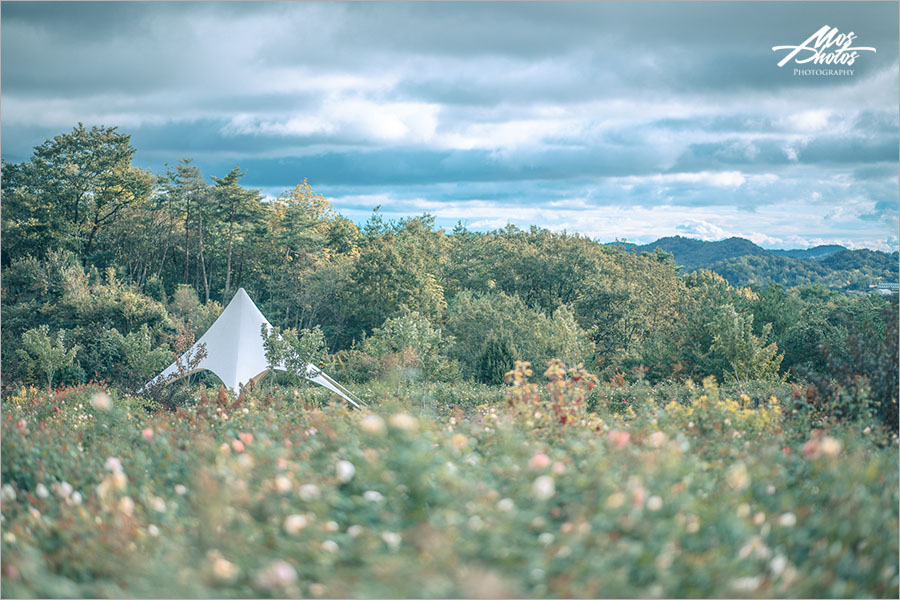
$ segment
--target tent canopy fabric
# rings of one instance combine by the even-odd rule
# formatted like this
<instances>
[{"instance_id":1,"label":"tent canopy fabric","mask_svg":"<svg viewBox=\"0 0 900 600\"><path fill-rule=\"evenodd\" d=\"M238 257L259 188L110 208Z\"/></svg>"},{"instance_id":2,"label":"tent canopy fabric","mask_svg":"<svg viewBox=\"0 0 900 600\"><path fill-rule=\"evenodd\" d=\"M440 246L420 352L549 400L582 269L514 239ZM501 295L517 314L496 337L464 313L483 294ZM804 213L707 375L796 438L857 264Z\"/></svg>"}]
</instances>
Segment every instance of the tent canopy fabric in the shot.
<instances>
[{"instance_id":1,"label":"tent canopy fabric","mask_svg":"<svg viewBox=\"0 0 900 600\"><path fill-rule=\"evenodd\" d=\"M195 356L200 345L205 344L207 355L189 372L180 373L181 377L200 370L208 370L217 375L228 388L235 392L267 371L268 367L261 331L263 323L271 331L271 326L243 288L240 288L220 316L182 357L164 370L156 377L145 385L143 389L165 382L169 382L179 375L179 361L183 368L188 365L189 359ZM334 392L359 409L359 403L353 399L351 393L314 365L308 364L305 371L300 375ZM279 364L274 369L286 370L284 364Z\"/></svg>"}]
</instances>

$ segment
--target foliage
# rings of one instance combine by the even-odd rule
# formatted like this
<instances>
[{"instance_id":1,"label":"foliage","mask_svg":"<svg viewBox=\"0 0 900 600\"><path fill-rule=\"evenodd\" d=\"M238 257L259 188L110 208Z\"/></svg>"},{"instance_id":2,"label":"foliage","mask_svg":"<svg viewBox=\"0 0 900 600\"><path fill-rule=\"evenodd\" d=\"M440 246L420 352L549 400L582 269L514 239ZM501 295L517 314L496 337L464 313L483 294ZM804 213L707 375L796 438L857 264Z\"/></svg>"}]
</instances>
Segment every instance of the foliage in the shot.
<instances>
[{"instance_id":1,"label":"foliage","mask_svg":"<svg viewBox=\"0 0 900 600\"><path fill-rule=\"evenodd\" d=\"M546 430L557 434L556 427L577 426L587 421L587 395L596 385L596 379L580 365L568 369L564 362L558 359L553 359L548 362L544 376L549 380L545 387L545 393L541 394L538 386L529 381L532 374L531 364L526 361L517 361L514 368L506 374L505 381L509 386L505 394L506 402L515 412L518 419L523 420L525 425L538 431Z\"/></svg>"},{"instance_id":2,"label":"foliage","mask_svg":"<svg viewBox=\"0 0 900 600\"><path fill-rule=\"evenodd\" d=\"M0 438L3 456L3 588L10 597L244 597L248 596L505 597L896 597L898 590L898 464L896 443L876 432L843 425L797 434L775 409L784 399L754 407L709 383L702 390L680 385L675 407L649 401L626 415L604 409L572 422L553 424L551 404L537 405L548 425L538 430L502 402L499 389L469 384L420 384L367 398L375 412L349 412L338 405L320 407L322 394L312 389L248 392L238 410L202 403L206 390L192 390L190 401L177 412L148 412L131 398L100 386L65 387L52 393L24 389L5 405ZM651 391L655 397L677 392L668 383ZM109 404L90 401L101 393L110 396ZM423 395L434 395L439 405L423 404Z\"/></svg>"},{"instance_id":3,"label":"foliage","mask_svg":"<svg viewBox=\"0 0 900 600\"><path fill-rule=\"evenodd\" d=\"M48 389L53 387L54 377L60 370L72 364L79 349L77 345L67 347L66 333L63 329L51 336L47 325L43 325L35 329L30 329L23 334L21 347L16 351L29 371L39 371L46 377Z\"/></svg>"},{"instance_id":4,"label":"foliage","mask_svg":"<svg viewBox=\"0 0 900 600\"><path fill-rule=\"evenodd\" d=\"M4 210L3 215L3 247L4 265L8 265L9 257L42 254L50 250L74 249L88 258L105 249L98 243L110 225L132 205L139 202L150 193L151 184L150 175L130 165L136 149L130 145L130 137L118 132L115 127L93 127L89 130L79 123L71 133L60 135L36 147L30 161L22 164L3 163Z\"/></svg>"},{"instance_id":5,"label":"foliage","mask_svg":"<svg viewBox=\"0 0 900 600\"><path fill-rule=\"evenodd\" d=\"M515 352L506 338L499 338L491 335L486 341L478 360L477 371L477 379L482 383L496 385L503 382L506 373L511 370L515 362Z\"/></svg>"},{"instance_id":6,"label":"foliage","mask_svg":"<svg viewBox=\"0 0 900 600\"><path fill-rule=\"evenodd\" d=\"M896 281L898 276L898 264L897 253L889 254L862 249L853 251L844 249L819 260L772 255L745 256L713 262L705 267L719 273L735 285L745 285L750 284L765 285L773 283L793 287L817 283L843 290L867 291L869 285L883 281Z\"/></svg>"},{"instance_id":7,"label":"foliage","mask_svg":"<svg viewBox=\"0 0 900 600\"><path fill-rule=\"evenodd\" d=\"M244 174L237 165L222 176L207 177L187 158L154 178L130 166L135 152L128 137L114 128L80 126L39 146L28 161L3 167L3 320L0 367L7 392L29 374L20 352L24 332L45 325L79 347L72 363L54 375L55 382L79 383L100 378L131 389L163 364L180 328L191 322L195 338L207 329L238 288L244 286L272 323L284 329L321 331L327 345L326 365L342 377L367 383L377 378L498 380L499 364L490 378L485 375L486 342L492 338L509 343L510 357L543 365L555 357L570 365L583 363L605 380L624 375L633 385L733 377L736 363L742 377L788 378L802 388L806 372L829 373L831 363L866 366L852 358L855 331L882 331L885 297L860 292L881 279L896 279L896 259L883 253L824 248L798 253L769 252L739 238L712 243L668 237L642 248L624 244L608 246L576 234L510 226L488 232L438 228L429 214L388 221L377 209L361 229L341 214L305 180L269 201L243 184ZM429 341L392 341L395 325L413 312L428 321ZM761 265L753 277L732 277L728 270L682 272L720 262L724 259ZM734 306L734 320L713 339L723 306ZM757 344L755 357L737 352ZM830 285L789 286L810 280ZM778 348L767 363L763 350ZM760 284L783 279L786 287Z\"/></svg>"},{"instance_id":8,"label":"foliage","mask_svg":"<svg viewBox=\"0 0 900 600\"><path fill-rule=\"evenodd\" d=\"M900 362L898 350L898 307L896 299L883 308L881 323L853 327L848 337L846 358L836 354L826 346L822 347L826 368L822 371L806 371L812 385L798 409L814 412L813 419L833 417L840 419L868 421L874 419L882 422L884 426L895 432L898 428L898 392L900 385L897 366Z\"/></svg>"},{"instance_id":9,"label":"foliage","mask_svg":"<svg viewBox=\"0 0 900 600\"><path fill-rule=\"evenodd\" d=\"M592 358L593 348L589 333L579 326L571 308L565 305L559 307L550 316L536 308L528 308L519 297L500 292L476 294L469 291L460 292L449 304L445 328L453 336L454 342L448 349L449 355L458 361L464 374L475 378L480 372L479 361L482 353L473 353L471 348L481 348L488 338L507 339L515 351L514 357L545 362L558 355L568 362L587 362Z\"/></svg>"},{"instance_id":10,"label":"foliage","mask_svg":"<svg viewBox=\"0 0 900 600\"><path fill-rule=\"evenodd\" d=\"M780 379L779 367L784 355L778 355L777 343L764 345L771 331L771 323L765 326L760 336L754 335L752 331L752 315L739 315L732 304L727 304L720 309L718 317L711 325L713 332L713 342L711 350L720 354L729 362L731 369L726 375L726 380L730 378L740 384L751 380L776 381Z\"/></svg>"},{"instance_id":11,"label":"foliage","mask_svg":"<svg viewBox=\"0 0 900 600\"><path fill-rule=\"evenodd\" d=\"M416 379L426 378L430 380L449 381L458 378L458 366L442 353L442 348L453 343L453 338L446 339L440 329L434 327L427 318L416 311L411 311L386 321L383 326L374 330L371 337L365 339L362 344L362 351L381 360L382 372L397 370L403 373L405 378Z\"/></svg>"},{"instance_id":12,"label":"foliage","mask_svg":"<svg viewBox=\"0 0 900 600\"><path fill-rule=\"evenodd\" d=\"M311 330L304 329L298 332L293 329L281 329L277 327L271 327L264 323L259 327L269 369L273 370L277 367L283 367L292 375L297 376L302 380L308 372L310 365L319 366L325 361L325 344L323 332L320 328L316 327Z\"/></svg>"}]
</instances>

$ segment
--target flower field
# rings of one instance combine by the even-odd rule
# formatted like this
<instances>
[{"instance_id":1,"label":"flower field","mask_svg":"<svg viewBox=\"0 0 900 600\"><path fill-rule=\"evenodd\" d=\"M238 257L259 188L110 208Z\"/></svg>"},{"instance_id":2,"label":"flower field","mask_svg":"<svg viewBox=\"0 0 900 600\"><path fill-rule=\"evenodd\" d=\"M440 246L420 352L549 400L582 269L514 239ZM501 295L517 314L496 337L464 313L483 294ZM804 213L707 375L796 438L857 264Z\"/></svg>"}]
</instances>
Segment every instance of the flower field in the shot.
<instances>
[{"instance_id":1,"label":"flower field","mask_svg":"<svg viewBox=\"0 0 900 600\"><path fill-rule=\"evenodd\" d=\"M617 391L559 363L548 369L549 383L520 364L505 389L471 384L413 385L371 389L362 394L371 411L349 411L317 389L258 389L236 398L197 387L189 403L176 411L148 411L142 401L96 384L45 392L26 388L3 402L2 589L3 597L605 597L898 597L898 456L896 439L874 425L812 426L789 406L790 389L784 386L743 396L711 383Z\"/></svg>"}]
</instances>

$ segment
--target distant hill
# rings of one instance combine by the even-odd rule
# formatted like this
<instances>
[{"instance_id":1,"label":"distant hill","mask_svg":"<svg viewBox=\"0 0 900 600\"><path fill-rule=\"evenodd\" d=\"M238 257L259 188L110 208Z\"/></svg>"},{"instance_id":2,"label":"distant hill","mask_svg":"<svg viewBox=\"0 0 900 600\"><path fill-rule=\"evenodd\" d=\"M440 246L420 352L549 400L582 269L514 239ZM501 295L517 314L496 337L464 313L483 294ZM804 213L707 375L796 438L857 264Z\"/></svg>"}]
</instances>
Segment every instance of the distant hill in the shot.
<instances>
[{"instance_id":1,"label":"distant hill","mask_svg":"<svg viewBox=\"0 0 900 600\"><path fill-rule=\"evenodd\" d=\"M868 291L870 285L880 282L896 282L898 278L898 256L897 252L890 254L865 250L849 250L845 249L820 259L796 258L771 254L731 258L718 261L704 267L721 275L733 285L744 285L753 284L764 285L775 283L790 287L809 284L822 284L834 289Z\"/></svg>"},{"instance_id":2,"label":"distant hill","mask_svg":"<svg viewBox=\"0 0 900 600\"><path fill-rule=\"evenodd\" d=\"M898 281L898 254L867 250L851 250L839 245L822 245L807 249L767 250L746 239L734 237L712 242L675 236L665 237L646 245L620 242L611 243L634 253L652 252L658 248L672 254L676 263L684 267L686 271L706 269L716 272L734 285L767 284L776 283L788 287L819 283L835 289L868 291L869 285L883 281Z\"/></svg>"},{"instance_id":3,"label":"distant hill","mask_svg":"<svg viewBox=\"0 0 900 600\"><path fill-rule=\"evenodd\" d=\"M821 245L806 249L776 249L768 250L768 252L777 256L784 256L796 258L808 258L817 259L826 257L843 250L848 250L844 247L839 245Z\"/></svg>"},{"instance_id":4,"label":"distant hill","mask_svg":"<svg viewBox=\"0 0 900 600\"><path fill-rule=\"evenodd\" d=\"M658 248L673 254L676 263L682 265L688 270L692 270L719 260L748 255L758 255L767 254L766 250L746 239L735 237L713 242L692 239L679 236L661 238L649 244L641 246L634 246L633 250L637 252L651 252Z\"/></svg>"}]
</instances>

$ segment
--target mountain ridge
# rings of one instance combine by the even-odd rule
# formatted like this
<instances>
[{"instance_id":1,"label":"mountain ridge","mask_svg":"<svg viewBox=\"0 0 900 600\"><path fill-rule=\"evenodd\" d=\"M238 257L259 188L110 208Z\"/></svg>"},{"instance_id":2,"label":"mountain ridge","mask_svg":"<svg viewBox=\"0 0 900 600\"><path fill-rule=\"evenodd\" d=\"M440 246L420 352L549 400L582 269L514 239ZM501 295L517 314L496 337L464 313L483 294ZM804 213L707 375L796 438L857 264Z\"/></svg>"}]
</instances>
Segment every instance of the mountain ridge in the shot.
<instances>
[{"instance_id":1,"label":"mountain ridge","mask_svg":"<svg viewBox=\"0 0 900 600\"><path fill-rule=\"evenodd\" d=\"M645 245L623 242L613 242L607 245L617 245L627 251L637 253L652 252L658 249L671 253L675 262L689 272L704 269L718 273L734 285L767 284L776 283L790 287L818 283L837 289L863 291L873 284L883 281L896 281L898 277L898 254L865 249L853 250L837 244L821 245L805 249L766 249L745 238L733 237L716 241L706 241L680 236L667 236Z\"/></svg>"}]
</instances>

